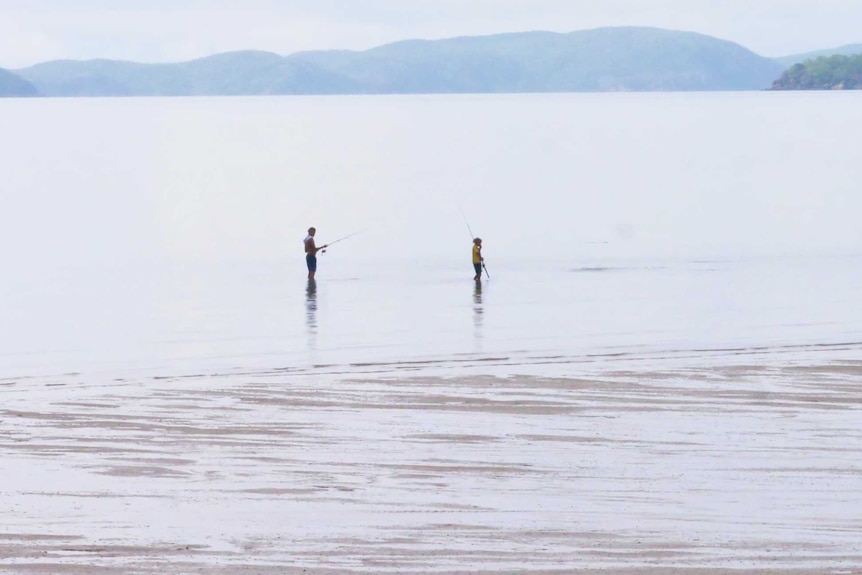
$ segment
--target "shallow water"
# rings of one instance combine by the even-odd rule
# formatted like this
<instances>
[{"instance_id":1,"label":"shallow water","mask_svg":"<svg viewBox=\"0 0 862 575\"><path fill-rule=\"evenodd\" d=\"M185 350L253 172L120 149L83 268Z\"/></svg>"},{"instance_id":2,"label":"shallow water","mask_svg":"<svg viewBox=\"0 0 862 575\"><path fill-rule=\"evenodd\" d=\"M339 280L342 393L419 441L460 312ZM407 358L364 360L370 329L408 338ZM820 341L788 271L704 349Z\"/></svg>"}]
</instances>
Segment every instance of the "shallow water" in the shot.
<instances>
[{"instance_id":1,"label":"shallow water","mask_svg":"<svg viewBox=\"0 0 862 575\"><path fill-rule=\"evenodd\" d=\"M858 350L862 337L862 309L856 304L862 285L862 236L858 230L862 157L854 138L862 129L859 94L776 94L764 93L198 99L28 100L0 102L5 173L0 252L7 266L0 292L0 375L11 377L76 372L111 374L139 371L171 374L272 369L342 373L414 370L474 370L566 374L603 359L810 349L812 345ZM308 286L300 247L307 225L317 225L319 244L360 231L322 254L316 283ZM471 231L483 236L490 279L474 285L469 258Z\"/></svg>"},{"instance_id":2,"label":"shallow water","mask_svg":"<svg viewBox=\"0 0 862 575\"><path fill-rule=\"evenodd\" d=\"M19 573L286 573L424 573L592 569L618 573L690 573L704 568L806 573L858 572L860 417L862 250L858 228L862 108L859 94L761 94L701 94L2 101L0 252L5 268L0 288L0 556ZM360 231L322 254L316 283L306 281L301 241L309 224L318 227L320 244ZM469 227L484 238L489 278L472 282Z\"/></svg>"}]
</instances>

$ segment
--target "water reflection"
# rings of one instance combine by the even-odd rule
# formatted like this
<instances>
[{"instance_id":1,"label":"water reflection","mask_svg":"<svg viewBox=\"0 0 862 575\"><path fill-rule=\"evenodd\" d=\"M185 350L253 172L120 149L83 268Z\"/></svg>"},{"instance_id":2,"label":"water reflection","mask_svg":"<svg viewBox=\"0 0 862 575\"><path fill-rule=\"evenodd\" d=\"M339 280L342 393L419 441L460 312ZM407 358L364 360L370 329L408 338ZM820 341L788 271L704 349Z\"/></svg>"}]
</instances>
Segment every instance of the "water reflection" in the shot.
<instances>
[{"instance_id":1,"label":"water reflection","mask_svg":"<svg viewBox=\"0 0 862 575\"><path fill-rule=\"evenodd\" d=\"M474 340L481 341L483 336L483 321L484 317L483 300L482 283L480 280L475 282L473 293L473 310Z\"/></svg>"},{"instance_id":2,"label":"water reflection","mask_svg":"<svg viewBox=\"0 0 862 575\"><path fill-rule=\"evenodd\" d=\"M309 339L309 344L313 345L317 332L317 288L315 279L309 279L306 288L306 328Z\"/></svg>"}]
</instances>

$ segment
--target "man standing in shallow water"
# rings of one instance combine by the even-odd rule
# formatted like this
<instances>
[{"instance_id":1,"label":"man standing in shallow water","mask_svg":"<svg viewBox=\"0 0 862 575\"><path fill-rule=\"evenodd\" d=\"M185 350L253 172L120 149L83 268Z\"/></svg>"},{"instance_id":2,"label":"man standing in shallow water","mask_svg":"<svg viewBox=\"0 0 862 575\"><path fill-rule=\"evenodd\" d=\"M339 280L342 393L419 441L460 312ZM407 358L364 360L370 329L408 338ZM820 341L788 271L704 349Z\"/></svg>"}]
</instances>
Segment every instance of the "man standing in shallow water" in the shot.
<instances>
[{"instance_id":1,"label":"man standing in shallow water","mask_svg":"<svg viewBox=\"0 0 862 575\"><path fill-rule=\"evenodd\" d=\"M474 267L475 275L473 279L477 282L481 280L483 258L481 254L482 244L482 239L477 237L473 239L472 256L472 262Z\"/></svg>"},{"instance_id":2,"label":"man standing in shallow water","mask_svg":"<svg viewBox=\"0 0 862 575\"><path fill-rule=\"evenodd\" d=\"M324 245L320 247L315 247L314 237L317 230L313 227L308 228L308 234L304 240L305 251L306 255L306 262L308 270L308 279L313 280L316 272L317 262L316 255L318 251L323 250L328 246Z\"/></svg>"}]
</instances>

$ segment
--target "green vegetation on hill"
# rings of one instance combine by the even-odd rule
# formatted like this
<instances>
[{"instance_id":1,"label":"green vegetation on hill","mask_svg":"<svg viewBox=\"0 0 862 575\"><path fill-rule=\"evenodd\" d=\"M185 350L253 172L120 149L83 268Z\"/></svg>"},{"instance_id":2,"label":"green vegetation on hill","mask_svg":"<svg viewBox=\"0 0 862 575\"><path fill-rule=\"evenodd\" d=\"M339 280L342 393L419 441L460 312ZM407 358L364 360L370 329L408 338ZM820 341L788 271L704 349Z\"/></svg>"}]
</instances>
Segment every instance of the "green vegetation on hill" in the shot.
<instances>
[{"instance_id":1,"label":"green vegetation on hill","mask_svg":"<svg viewBox=\"0 0 862 575\"><path fill-rule=\"evenodd\" d=\"M35 86L31 83L17 75L10 72L4 69L0 68L0 97L26 97L37 96L38 92Z\"/></svg>"},{"instance_id":2,"label":"green vegetation on hill","mask_svg":"<svg viewBox=\"0 0 862 575\"><path fill-rule=\"evenodd\" d=\"M827 57L837 55L848 55L862 54L862 44L852 44L834 48L821 50L777 58L774 59L788 69L790 66L820 57Z\"/></svg>"},{"instance_id":3,"label":"green vegetation on hill","mask_svg":"<svg viewBox=\"0 0 862 575\"><path fill-rule=\"evenodd\" d=\"M768 88L783 69L777 62L759 56L737 44L693 33L646 28L606 28L565 34L537 32L456 38L436 41L407 40L361 52L345 51L304 52L285 57L265 52L234 52L177 64L146 64L102 60L49 62L17 71L47 96L169 96L198 95L462 93L620 91L756 90Z\"/></svg>"},{"instance_id":4,"label":"green vegetation on hill","mask_svg":"<svg viewBox=\"0 0 862 575\"><path fill-rule=\"evenodd\" d=\"M779 79L774 82L772 90L849 90L862 89L862 54L853 56L836 55L829 57L821 57L798 64L785 71Z\"/></svg>"}]
</instances>

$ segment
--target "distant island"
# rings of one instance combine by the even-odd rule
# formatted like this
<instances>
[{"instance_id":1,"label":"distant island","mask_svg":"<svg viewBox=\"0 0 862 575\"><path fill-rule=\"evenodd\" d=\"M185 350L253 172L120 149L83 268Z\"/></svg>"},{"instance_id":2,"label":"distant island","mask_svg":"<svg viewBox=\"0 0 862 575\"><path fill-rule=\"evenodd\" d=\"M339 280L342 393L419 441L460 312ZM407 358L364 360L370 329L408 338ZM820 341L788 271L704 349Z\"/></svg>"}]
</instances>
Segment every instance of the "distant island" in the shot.
<instances>
[{"instance_id":1,"label":"distant island","mask_svg":"<svg viewBox=\"0 0 862 575\"><path fill-rule=\"evenodd\" d=\"M853 56L837 55L827 57L823 56L794 65L783 73L781 77L773 83L772 90L853 90L862 89L862 53Z\"/></svg>"},{"instance_id":2,"label":"distant island","mask_svg":"<svg viewBox=\"0 0 862 575\"><path fill-rule=\"evenodd\" d=\"M58 60L0 73L0 95L62 97L293 95L332 94L410 94L650 91L720 91L769 89L793 62L762 57L738 44L696 33L637 27L616 27L566 33L532 32L434 40L406 40L363 51L307 51L286 56L260 51L231 52L179 63L151 64L101 59L88 61Z\"/></svg>"}]
</instances>

